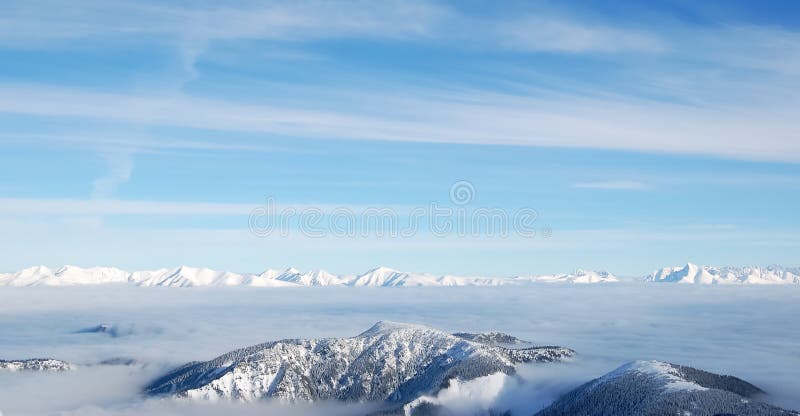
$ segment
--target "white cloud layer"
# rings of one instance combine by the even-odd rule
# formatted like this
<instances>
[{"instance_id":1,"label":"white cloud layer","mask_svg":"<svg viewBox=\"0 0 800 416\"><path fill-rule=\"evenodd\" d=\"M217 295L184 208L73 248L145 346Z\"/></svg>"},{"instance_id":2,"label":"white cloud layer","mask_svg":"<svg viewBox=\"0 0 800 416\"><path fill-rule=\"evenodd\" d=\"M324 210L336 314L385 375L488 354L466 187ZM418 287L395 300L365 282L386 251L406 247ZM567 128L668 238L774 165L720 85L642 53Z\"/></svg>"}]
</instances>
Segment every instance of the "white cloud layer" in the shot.
<instances>
[{"instance_id":1,"label":"white cloud layer","mask_svg":"<svg viewBox=\"0 0 800 416\"><path fill-rule=\"evenodd\" d=\"M520 380L491 379L485 391L480 384L442 391L437 400L458 404L462 410L512 409L528 415L571 388L633 359L659 359L744 378L771 393L765 399L788 408L800 407L796 393L800 385L795 369L800 365L794 346L800 334L800 326L796 321L777 318L794 314L800 293L789 287L746 287L618 284L597 286L548 285L532 288L473 288L374 290L324 288L303 290L235 289L206 290L143 288L26 288L0 291L0 350L5 358L53 356L81 364L114 357L133 357L148 365L144 367L99 368L83 367L68 374L0 374L0 409L9 414L50 415L65 411L68 415L201 414L286 414L290 409L274 406L195 405L165 401L141 401L139 388L168 366L200 359L209 359L235 348L281 338L354 336L381 319L425 324L448 331L504 331L539 344L565 345L579 351L575 363L522 367ZM116 339L102 334L73 334L75 330L107 322L141 329ZM320 410L348 415L346 408L324 406L320 408L293 408L301 415ZM492 313L486 313L486 305L492 305Z\"/></svg>"}]
</instances>

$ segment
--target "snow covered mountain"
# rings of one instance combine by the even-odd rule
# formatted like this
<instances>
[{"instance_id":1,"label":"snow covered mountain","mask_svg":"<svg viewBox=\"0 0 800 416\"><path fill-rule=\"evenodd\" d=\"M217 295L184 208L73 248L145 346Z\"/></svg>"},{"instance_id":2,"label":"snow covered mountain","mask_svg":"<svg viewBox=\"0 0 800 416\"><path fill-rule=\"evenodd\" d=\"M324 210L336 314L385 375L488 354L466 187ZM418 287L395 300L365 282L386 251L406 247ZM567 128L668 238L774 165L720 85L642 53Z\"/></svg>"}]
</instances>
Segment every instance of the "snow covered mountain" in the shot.
<instances>
[{"instance_id":1,"label":"snow covered mountain","mask_svg":"<svg viewBox=\"0 0 800 416\"><path fill-rule=\"evenodd\" d=\"M589 283L618 282L617 278L607 272L601 272L579 270L572 274L565 274L519 277L471 277L403 272L386 267L378 267L359 275L336 275L323 270L304 272L291 268L284 270L269 269L259 274L245 274L184 266L173 269L161 269L149 271L138 271L130 273L116 268L105 267L82 268L75 266L66 266L54 271L44 266L36 266L13 273L0 274L0 286L58 286L104 284L126 284L145 287L251 286L256 287L291 287L336 286L361 287L484 286L521 285L535 283Z\"/></svg>"},{"instance_id":2,"label":"snow covered mountain","mask_svg":"<svg viewBox=\"0 0 800 416\"><path fill-rule=\"evenodd\" d=\"M376 287L408 287L431 286L494 286L515 283L510 279L506 278L460 277L462 276L443 275L439 276L431 274L421 273L411 273L398 271L387 267L377 267L348 281L348 285L359 287L363 286Z\"/></svg>"},{"instance_id":3,"label":"snow covered mountain","mask_svg":"<svg viewBox=\"0 0 800 416\"><path fill-rule=\"evenodd\" d=\"M54 271L44 266L38 266L25 269L12 274L0 274L0 285L19 286L47 285L52 286L109 283L123 283L128 281L128 273L119 269L111 267L102 267L82 268L68 265Z\"/></svg>"},{"instance_id":4,"label":"snow covered mountain","mask_svg":"<svg viewBox=\"0 0 800 416\"><path fill-rule=\"evenodd\" d=\"M74 368L72 365L64 361L53 359L26 359L22 360L0 360L0 371L67 371Z\"/></svg>"},{"instance_id":5,"label":"snow covered mountain","mask_svg":"<svg viewBox=\"0 0 800 416\"><path fill-rule=\"evenodd\" d=\"M348 284L349 278L332 274L324 270L314 270L304 273L294 268L290 268L283 271L272 270L268 270L264 272L259 276L268 281L283 282L296 285L309 286L339 286Z\"/></svg>"},{"instance_id":6,"label":"snow covered mountain","mask_svg":"<svg viewBox=\"0 0 800 416\"><path fill-rule=\"evenodd\" d=\"M294 339L270 342L233 351L208 361L189 363L172 371L146 387L145 392L150 395L166 395L211 400L224 399L248 402L266 398L274 398L292 402L335 400L351 402L385 402L389 407L400 406L426 394L434 393L452 379L467 380L500 372L513 375L516 363L560 361L573 355L574 351L561 347L505 348L470 340L428 327L403 323L379 322L366 331L352 338Z\"/></svg>"},{"instance_id":7,"label":"snow covered mountain","mask_svg":"<svg viewBox=\"0 0 800 416\"><path fill-rule=\"evenodd\" d=\"M524 277L517 277L517 279L523 280L530 280L531 282L564 283L606 283L619 282L619 279L615 276L605 271L589 271L578 269L574 274L564 274L548 275Z\"/></svg>"},{"instance_id":8,"label":"snow covered mountain","mask_svg":"<svg viewBox=\"0 0 800 416\"><path fill-rule=\"evenodd\" d=\"M68 265L56 270L53 270L45 266L37 266L21 270L14 273L0 274L0 286L61 286L91 284L124 283L128 282L130 277L129 273L119 269L111 267L101 267L83 268Z\"/></svg>"},{"instance_id":9,"label":"snow covered mountain","mask_svg":"<svg viewBox=\"0 0 800 416\"><path fill-rule=\"evenodd\" d=\"M780 266L756 267L723 267L701 266L690 263L683 266L663 268L645 277L645 281L656 282L705 284L800 284L800 269L785 268Z\"/></svg>"},{"instance_id":10,"label":"snow covered mountain","mask_svg":"<svg viewBox=\"0 0 800 416\"><path fill-rule=\"evenodd\" d=\"M36 266L13 273L0 274L0 286L60 286L106 284L125 284L147 287L247 286L256 287L307 287L330 286L357 287L417 287L526 285L537 283L565 283L574 284L613 283L621 281L610 272L577 270L573 273L508 277L473 277L404 272L386 267L378 267L358 275L338 275L322 270L303 272L293 268L282 270L269 269L259 274L244 274L185 266L169 269L165 268L151 271L138 271L130 273L113 267L101 267L83 268L75 266L65 266L55 270L42 266ZM700 266L689 263L684 266L663 268L655 271L642 280L650 282L664 282L710 284L800 284L800 268L787 268L775 265L766 267L722 267Z\"/></svg>"},{"instance_id":11,"label":"snow covered mountain","mask_svg":"<svg viewBox=\"0 0 800 416\"><path fill-rule=\"evenodd\" d=\"M695 416L734 415L744 416L751 415L798 415L795 413L753 400L764 392L759 388L736 377L719 375L688 367L656 361L636 361L625 365L597 379L591 381L564 395L551 405L539 412L534 416L568 416L619 415L691 415Z\"/></svg>"}]
</instances>

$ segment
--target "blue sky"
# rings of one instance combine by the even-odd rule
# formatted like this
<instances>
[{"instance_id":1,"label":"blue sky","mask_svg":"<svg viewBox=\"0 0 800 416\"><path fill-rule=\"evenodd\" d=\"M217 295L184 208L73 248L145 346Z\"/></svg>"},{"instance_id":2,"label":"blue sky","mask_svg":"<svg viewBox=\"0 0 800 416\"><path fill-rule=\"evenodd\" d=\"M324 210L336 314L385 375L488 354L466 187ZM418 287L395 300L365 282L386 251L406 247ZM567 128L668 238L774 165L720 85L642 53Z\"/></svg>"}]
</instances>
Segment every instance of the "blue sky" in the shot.
<instances>
[{"instance_id":1,"label":"blue sky","mask_svg":"<svg viewBox=\"0 0 800 416\"><path fill-rule=\"evenodd\" d=\"M356 273L380 264L413 271L505 275L564 272L580 267L638 276L658 267L690 261L707 264L798 264L800 177L800 6L795 2L501 2L224 2L77 1L69 5L46 1L6 2L0 5L0 222L5 237L0 254L0 270L9 271L36 264L112 265L135 270L185 264L254 272L269 267L325 268L338 273ZM248 228L249 214L271 196L282 206L361 209L376 207L405 211L434 202L448 204L450 187L457 181L470 181L476 193L468 208L535 209L537 237L434 236L422 229L410 238L309 238L299 233L258 239Z\"/></svg>"}]
</instances>

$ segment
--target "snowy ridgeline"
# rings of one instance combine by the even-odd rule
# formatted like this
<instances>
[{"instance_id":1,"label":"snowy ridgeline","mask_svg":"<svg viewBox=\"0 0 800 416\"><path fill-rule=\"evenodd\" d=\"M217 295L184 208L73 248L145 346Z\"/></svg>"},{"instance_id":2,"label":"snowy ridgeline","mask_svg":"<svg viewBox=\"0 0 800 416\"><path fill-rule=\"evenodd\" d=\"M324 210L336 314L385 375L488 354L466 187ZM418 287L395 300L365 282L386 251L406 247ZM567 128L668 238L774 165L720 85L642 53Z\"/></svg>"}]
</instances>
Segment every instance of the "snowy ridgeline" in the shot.
<instances>
[{"instance_id":1,"label":"snowy ridgeline","mask_svg":"<svg viewBox=\"0 0 800 416\"><path fill-rule=\"evenodd\" d=\"M741 379L731 376L715 374L693 368L657 361L636 361L625 365L597 379L590 381L562 396L548 407L539 412L534 416L568 416L619 415L687 415L698 416L727 415L750 416L797 416L796 412L781 409L756 400L765 394L761 389Z\"/></svg>"},{"instance_id":2,"label":"snowy ridgeline","mask_svg":"<svg viewBox=\"0 0 800 416\"><path fill-rule=\"evenodd\" d=\"M249 402L269 398L292 402L317 402L321 400L335 400L349 402L384 402L392 407L400 406L439 389L453 379L470 380L496 373L515 374L515 364L559 361L572 356L575 352L567 348L550 346L517 348L505 348L490 343L476 342L471 339L486 339L478 334L451 334L425 326L390 322L380 322L361 334L351 338L293 339L270 342L236 350L205 362L192 362L176 369L151 383L145 390L148 395L168 395L213 401L222 399Z\"/></svg>"},{"instance_id":3,"label":"snowy ridgeline","mask_svg":"<svg viewBox=\"0 0 800 416\"><path fill-rule=\"evenodd\" d=\"M701 266L690 263L683 266L665 268L656 271L645 278L646 281L655 282L701 284L800 284L800 268L787 268L775 265L766 267L723 267Z\"/></svg>"},{"instance_id":4,"label":"snowy ridgeline","mask_svg":"<svg viewBox=\"0 0 800 416\"><path fill-rule=\"evenodd\" d=\"M74 366L64 361L49 358L39 359L33 358L35 359L13 360L0 360L0 371L10 371L14 372L19 371L66 371L74 369Z\"/></svg>"},{"instance_id":5,"label":"snowy ridgeline","mask_svg":"<svg viewBox=\"0 0 800 416\"><path fill-rule=\"evenodd\" d=\"M508 277L470 277L403 272L384 267L379 267L359 275L337 275L321 270L304 272L291 268L282 271L271 269L258 274L244 274L183 266L173 269L162 269L151 271L128 272L112 267L83 268L74 266L65 266L57 270L53 270L44 266L37 266L14 273L0 274L0 286L60 286L106 284L127 284L146 287L155 286L178 287L215 286L288 287L326 286L361 287L482 286L524 285L539 282L588 283L617 282L617 278L609 273L579 270L572 274Z\"/></svg>"},{"instance_id":6,"label":"snowy ridgeline","mask_svg":"<svg viewBox=\"0 0 800 416\"><path fill-rule=\"evenodd\" d=\"M13 273L0 274L0 286L60 286L110 284L125 284L147 287L156 286L171 287L227 286L274 287L301 287L324 286L357 287L439 287L462 286L519 286L537 283L613 283L621 281L615 275L604 271L577 270L573 273L508 277L472 277L404 272L385 267L378 267L358 275L336 275L323 270L303 272L293 268L282 270L270 269L258 274L245 274L184 266L173 269L129 272L111 267L82 268L75 266L65 266L56 270L43 266L36 266ZM640 280L647 282L668 283L720 284L800 284L800 269L777 266L759 267L722 267L698 266L690 263L684 266L671 267L658 270Z\"/></svg>"}]
</instances>

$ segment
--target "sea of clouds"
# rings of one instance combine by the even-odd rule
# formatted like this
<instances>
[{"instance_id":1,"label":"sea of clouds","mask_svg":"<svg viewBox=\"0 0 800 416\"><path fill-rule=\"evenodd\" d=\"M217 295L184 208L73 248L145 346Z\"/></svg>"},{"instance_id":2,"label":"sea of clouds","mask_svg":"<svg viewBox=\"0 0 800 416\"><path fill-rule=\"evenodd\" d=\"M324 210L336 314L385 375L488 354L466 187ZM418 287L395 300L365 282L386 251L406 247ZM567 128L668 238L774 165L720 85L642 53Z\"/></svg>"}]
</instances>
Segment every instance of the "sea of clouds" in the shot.
<instances>
[{"instance_id":1,"label":"sea of clouds","mask_svg":"<svg viewBox=\"0 0 800 416\"><path fill-rule=\"evenodd\" d=\"M250 405L193 403L163 399L147 399L138 395L143 385L169 368L188 361L209 359L235 348L281 338L354 336L380 320L420 323L452 332L503 331L542 345L563 345L577 350L579 356L571 363L520 366L518 376L493 375L467 383L457 383L427 399L467 415L486 410L511 410L516 414L531 414L573 387L635 359L657 359L741 377L769 391L768 402L800 410L800 352L800 322L797 318L800 287L703 286L633 284L579 285L542 284L529 287L372 288L304 288L290 289L226 288L141 288L121 286L50 288L0 288L0 359L47 357L63 359L80 366L68 373L0 373L0 411L4 415L203 415L207 414L344 415L364 413L371 406L330 403L290 406L273 403ZM98 361L115 358L134 358L137 365L97 366ZM113 334L77 332L103 323L118 329Z\"/></svg>"}]
</instances>

